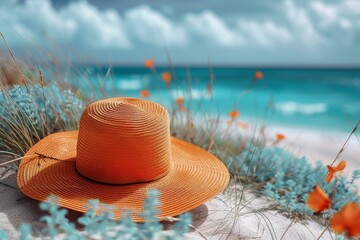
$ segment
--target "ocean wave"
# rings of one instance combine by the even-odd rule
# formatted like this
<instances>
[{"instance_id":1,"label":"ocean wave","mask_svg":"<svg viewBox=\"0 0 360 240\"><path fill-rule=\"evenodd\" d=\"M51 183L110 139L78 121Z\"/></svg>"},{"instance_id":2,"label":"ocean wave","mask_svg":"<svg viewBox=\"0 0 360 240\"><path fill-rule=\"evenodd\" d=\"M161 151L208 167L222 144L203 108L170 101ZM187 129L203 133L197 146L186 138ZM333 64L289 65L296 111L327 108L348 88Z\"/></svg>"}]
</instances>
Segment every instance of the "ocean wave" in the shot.
<instances>
[{"instance_id":1,"label":"ocean wave","mask_svg":"<svg viewBox=\"0 0 360 240\"><path fill-rule=\"evenodd\" d=\"M360 106L358 105L348 105L344 106L344 108L346 113L355 115L358 114L356 115L360 114Z\"/></svg>"},{"instance_id":2,"label":"ocean wave","mask_svg":"<svg viewBox=\"0 0 360 240\"><path fill-rule=\"evenodd\" d=\"M292 102L282 102L284 103L279 103L275 105L276 110L280 111L284 114L289 115L297 113L305 115L309 115L326 112L328 106L324 103L314 103L308 104L304 103Z\"/></svg>"},{"instance_id":3,"label":"ocean wave","mask_svg":"<svg viewBox=\"0 0 360 240\"><path fill-rule=\"evenodd\" d=\"M350 79L352 80L346 79L340 79L335 82L338 85L350 87L354 87L359 88L360 86L360 78L356 78L354 79Z\"/></svg>"},{"instance_id":4,"label":"ocean wave","mask_svg":"<svg viewBox=\"0 0 360 240\"><path fill-rule=\"evenodd\" d=\"M117 84L118 88L122 90L139 90L143 88L143 82L139 80L135 79L122 79L117 82Z\"/></svg>"},{"instance_id":5,"label":"ocean wave","mask_svg":"<svg viewBox=\"0 0 360 240\"><path fill-rule=\"evenodd\" d=\"M179 90L172 90L171 93L172 97L175 98L181 97L186 99L187 98L196 99L194 100L206 99L210 99L211 96L205 91L195 90L197 89L192 89L191 91Z\"/></svg>"}]
</instances>

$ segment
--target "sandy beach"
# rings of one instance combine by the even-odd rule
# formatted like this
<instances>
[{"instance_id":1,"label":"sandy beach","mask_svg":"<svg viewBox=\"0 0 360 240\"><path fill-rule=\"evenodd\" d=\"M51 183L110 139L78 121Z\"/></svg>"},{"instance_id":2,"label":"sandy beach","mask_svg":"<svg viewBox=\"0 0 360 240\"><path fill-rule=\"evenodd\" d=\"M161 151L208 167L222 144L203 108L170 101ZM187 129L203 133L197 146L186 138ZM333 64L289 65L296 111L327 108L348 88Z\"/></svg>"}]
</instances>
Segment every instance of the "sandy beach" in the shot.
<instances>
[{"instance_id":1,"label":"sandy beach","mask_svg":"<svg viewBox=\"0 0 360 240\"><path fill-rule=\"evenodd\" d=\"M246 201L238 206L236 211L236 201L223 194L193 210L195 231L194 228L186 237L193 239L236 239L240 238L261 239L280 239L286 230L284 239L317 239L325 228L316 222L308 221L303 222L297 221L292 224L292 220L274 210L270 209L266 210L266 206L270 206L273 204L270 199L256 197L249 192L246 192ZM348 135L344 133L334 132L326 132L288 128L275 127L266 129L266 133L269 139L277 133L282 133L286 135L286 139L278 145L298 156L306 156L312 164L317 160L321 160L324 164L328 164L332 162L346 140ZM21 223L25 222L32 223L36 226L42 226L38 220L43 213L38 207L38 202L26 197L17 189L15 174L11 174L6 176L5 182L15 188L0 186L0 193L1 197L0 206L0 226L9 232L11 239L17 239L17 234L15 230ZM357 139L354 135L339 158L347 160L347 167L343 175L350 176L352 171L356 169L360 169L360 164L357 158L360 154L359 144ZM72 211L70 213L70 219L75 219L80 214ZM327 232L320 239L331 239L331 233ZM262 214L257 213L257 209L264 209ZM273 226L269 228L269 220ZM360 187L359 180L356 184ZM289 225L292 225L287 231Z\"/></svg>"},{"instance_id":2,"label":"sandy beach","mask_svg":"<svg viewBox=\"0 0 360 240\"><path fill-rule=\"evenodd\" d=\"M286 135L286 140L278 144L282 147L295 155L300 157L305 156L311 164L315 164L319 160L325 165L329 165L333 162L345 143L350 134L351 133L317 131L305 129L289 128L284 128L278 127L268 128L268 136L275 136L276 133L282 133ZM337 166L338 161L342 159L346 161L347 165L343 173L344 176L351 177L353 171L360 169L360 143L356 134L353 134L346 145L343 152L339 156L338 160L333 164ZM356 182L359 189L360 187L360 180Z\"/></svg>"},{"instance_id":3,"label":"sandy beach","mask_svg":"<svg viewBox=\"0 0 360 240\"><path fill-rule=\"evenodd\" d=\"M3 230L13 239L28 240L29 228L28 223L32 228L32 239L64 239L72 235L77 239L125 238L130 239L163 239L162 233L171 239L186 232L185 239L236 239L291 240L360 238L360 0L332 1L321 0L311 1L281 0L273 4L269 1L253 0L194 1L66 0L0 0L0 240L4 240ZM74 210L68 210L69 225L57 206L33 200L29 196L43 201L52 193L60 205ZM129 216L118 222L110 219L113 215L95 215L107 209L112 208L115 218L123 216L123 209L129 210ZM87 210L86 201L100 199L104 204L89 202L96 210ZM192 212L193 221L190 227L190 214L175 216L185 211ZM154 210L162 201L163 208Z\"/></svg>"}]
</instances>

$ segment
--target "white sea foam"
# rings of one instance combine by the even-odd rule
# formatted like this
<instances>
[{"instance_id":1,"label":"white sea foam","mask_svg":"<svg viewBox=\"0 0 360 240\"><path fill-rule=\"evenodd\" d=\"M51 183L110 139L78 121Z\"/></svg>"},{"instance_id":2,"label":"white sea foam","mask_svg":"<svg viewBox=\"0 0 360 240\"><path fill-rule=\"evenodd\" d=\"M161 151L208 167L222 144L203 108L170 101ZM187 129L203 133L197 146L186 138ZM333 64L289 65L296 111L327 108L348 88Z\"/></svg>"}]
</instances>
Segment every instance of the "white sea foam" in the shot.
<instances>
[{"instance_id":1,"label":"white sea foam","mask_svg":"<svg viewBox=\"0 0 360 240\"><path fill-rule=\"evenodd\" d=\"M360 78L356 78L351 80L345 79L339 79L337 82L336 80L336 84L343 86L356 87L360 87Z\"/></svg>"},{"instance_id":2,"label":"white sea foam","mask_svg":"<svg viewBox=\"0 0 360 240\"><path fill-rule=\"evenodd\" d=\"M135 79L122 79L118 81L118 87L122 90L139 90L143 88L143 82L139 80Z\"/></svg>"},{"instance_id":3,"label":"white sea foam","mask_svg":"<svg viewBox=\"0 0 360 240\"><path fill-rule=\"evenodd\" d=\"M326 112L328 106L324 103L314 103L308 104L304 103L292 102L283 102L281 103L276 104L276 109L284 114L289 115L293 114L298 113L306 115L311 115L313 114Z\"/></svg>"},{"instance_id":4,"label":"white sea foam","mask_svg":"<svg viewBox=\"0 0 360 240\"><path fill-rule=\"evenodd\" d=\"M197 100L202 99L210 99L211 96L205 91L195 90L197 89L192 89L191 91L179 90L172 90L171 92L171 96L174 98L182 97L183 98L189 98Z\"/></svg>"}]
</instances>

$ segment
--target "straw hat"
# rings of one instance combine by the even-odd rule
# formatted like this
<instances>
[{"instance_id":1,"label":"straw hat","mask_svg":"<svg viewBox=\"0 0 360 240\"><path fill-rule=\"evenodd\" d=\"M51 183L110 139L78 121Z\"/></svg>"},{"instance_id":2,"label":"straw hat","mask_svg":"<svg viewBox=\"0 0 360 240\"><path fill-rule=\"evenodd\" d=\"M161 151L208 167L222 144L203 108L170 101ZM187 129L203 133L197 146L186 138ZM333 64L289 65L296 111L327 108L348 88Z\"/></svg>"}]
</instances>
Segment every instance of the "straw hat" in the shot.
<instances>
[{"instance_id":1,"label":"straw hat","mask_svg":"<svg viewBox=\"0 0 360 240\"><path fill-rule=\"evenodd\" d=\"M88 106L81 117L79 131L70 131L52 134L46 137L34 145L26 154L19 167L17 179L20 190L29 197L42 201L46 200L49 195L53 194L57 196L59 205L76 211L85 212L88 199L98 199L103 203L115 206L114 217L120 217L124 209L132 210L134 221L144 221L138 214L143 211L142 207L148 190L153 189L159 189L161 203L159 217L174 216L190 210L198 206L217 195L227 186L229 179L229 173L223 163L210 153L192 144L170 136L170 125L169 116L165 108L158 104L150 101L133 98L113 98L94 102Z\"/></svg>"}]
</instances>

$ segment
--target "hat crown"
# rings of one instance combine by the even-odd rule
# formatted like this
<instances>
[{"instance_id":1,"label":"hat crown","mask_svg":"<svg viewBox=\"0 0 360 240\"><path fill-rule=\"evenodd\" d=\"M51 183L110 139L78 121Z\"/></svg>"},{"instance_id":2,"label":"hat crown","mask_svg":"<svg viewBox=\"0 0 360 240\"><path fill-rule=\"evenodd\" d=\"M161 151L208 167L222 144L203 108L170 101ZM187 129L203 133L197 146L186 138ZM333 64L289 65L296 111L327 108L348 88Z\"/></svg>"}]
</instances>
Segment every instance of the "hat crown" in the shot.
<instances>
[{"instance_id":1,"label":"hat crown","mask_svg":"<svg viewBox=\"0 0 360 240\"><path fill-rule=\"evenodd\" d=\"M111 98L92 103L85 110L80 120L79 136L77 146L76 169L84 177L100 182L112 184L124 184L153 181L166 175L170 170L172 164L171 153L170 124L169 115L165 108L158 104L150 101L131 98Z\"/></svg>"}]
</instances>

